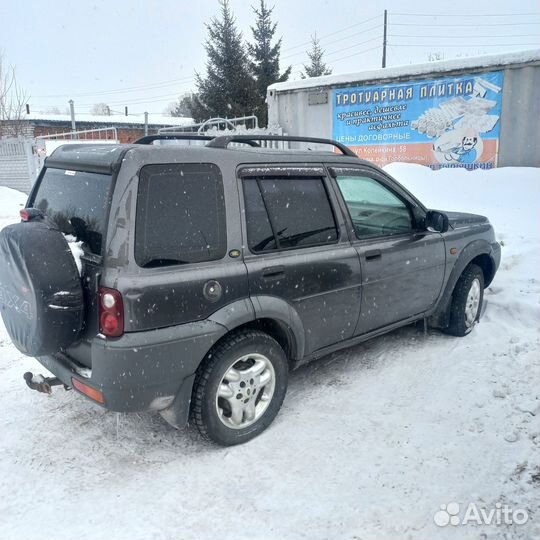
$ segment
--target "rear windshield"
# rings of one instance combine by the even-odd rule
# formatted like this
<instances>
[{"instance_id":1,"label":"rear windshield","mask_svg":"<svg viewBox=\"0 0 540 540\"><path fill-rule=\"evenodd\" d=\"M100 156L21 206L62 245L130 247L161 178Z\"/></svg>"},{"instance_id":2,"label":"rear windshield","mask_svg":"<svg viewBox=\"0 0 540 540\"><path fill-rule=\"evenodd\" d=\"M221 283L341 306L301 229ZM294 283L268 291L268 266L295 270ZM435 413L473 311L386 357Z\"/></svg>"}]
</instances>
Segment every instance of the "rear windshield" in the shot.
<instances>
[{"instance_id":1,"label":"rear windshield","mask_svg":"<svg viewBox=\"0 0 540 540\"><path fill-rule=\"evenodd\" d=\"M32 202L31 206L41 210L54 222L61 232L72 235L85 243L88 250L96 254L101 254L103 236L106 228L107 212L112 179L112 175L47 168Z\"/></svg>"}]
</instances>

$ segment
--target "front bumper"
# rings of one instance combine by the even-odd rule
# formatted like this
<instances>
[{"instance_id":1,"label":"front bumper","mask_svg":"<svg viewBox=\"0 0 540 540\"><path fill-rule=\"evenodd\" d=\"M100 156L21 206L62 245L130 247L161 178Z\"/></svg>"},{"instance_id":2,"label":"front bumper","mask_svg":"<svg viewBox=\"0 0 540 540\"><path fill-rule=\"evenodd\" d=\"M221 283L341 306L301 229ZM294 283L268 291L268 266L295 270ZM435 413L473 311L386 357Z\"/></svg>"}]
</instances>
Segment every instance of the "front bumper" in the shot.
<instances>
[{"instance_id":1,"label":"front bumper","mask_svg":"<svg viewBox=\"0 0 540 540\"><path fill-rule=\"evenodd\" d=\"M501 259L501 246L498 242L494 242L492 243L491 244L491 251L490 255L493 261L495 266L493 274L494 276L497 271L500 265Z\"/></svg>"},{"instance_id":2,"label":"front bumper","mask_svg":"<svg viewBox=\"0 0 540 540\"><path fill-rule=\"evenodd\" d=\"M129 333L117 339L94 338L91 343L91 368L82 365L65 353L39 357L39 361L66 385L73 388L73 378L101 392L104 399L103 406L111 411L126 412L164 409L183 397L178 395L181 390L184 395L188 406L191 393L191 385L185 381L193 381L193 376L198 366L210 348L226 331L225 327L210 321L203 321L173 327L143 332Z\"/></svg>"}]
</instances>

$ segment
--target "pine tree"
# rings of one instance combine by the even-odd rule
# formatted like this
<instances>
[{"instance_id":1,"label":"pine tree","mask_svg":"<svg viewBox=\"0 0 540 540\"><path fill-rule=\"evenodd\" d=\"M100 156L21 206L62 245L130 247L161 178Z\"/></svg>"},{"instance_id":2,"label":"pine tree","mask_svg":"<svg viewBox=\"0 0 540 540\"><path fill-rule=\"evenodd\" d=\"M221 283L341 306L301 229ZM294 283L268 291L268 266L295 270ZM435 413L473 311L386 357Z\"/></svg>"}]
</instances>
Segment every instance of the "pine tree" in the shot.
<instances>
[{"instance_id":1,"label":"pine tree","mask_svg":"<svg viewBox=\"0 0 540 540\"><path fill-rule=\"evenodd\" d=\"M318 77L325 75L330 75L333 71L323 62L324 50L321 48L320 43L315 33L315 35L311 37L311 50L307 52L310 61L310 65L304 65L304 69L305 73L301 74L302 78Z\"/></svg>"},{"instance_id":2,"label":"pine tree","mask_svg":"<svg viewBox=\"0 0 540 540\"><path fill-rule=\"evenodd\" d=\"M235 19L230 8L228 0L220 0L221 14L220 19L213 17L207 26L208 36L205 46L208 58L206 68L207 72L206 77L196 74L197 93L193 96L191 107L192 117L197 121L202 121L212 117L233 117L251 114L256 104L254 96L254 88L255 84L251 73L245 45L241 33L237 28Z\"/></svg>"},{"instance_id":3,"label":"pine tree","mask_svg":"<svg viewBox=\"0 0 540 540\"><path fill-rule=\"evenodd\" d=\"M287 80L291 72L291 65L280 75L279 61L282 38L273 44L274 35L278 24L272 21L273 8L269 8L264 0L260 0L259 8L251 6L256 16L255 26L251 28L253 36L253 43L247 46L251 57L251 69L256 81L257 103L255 111L262 125L266 125L268 115L266 101L266 94L268 86L273 83Z\"/></svg>"}]
</instances>

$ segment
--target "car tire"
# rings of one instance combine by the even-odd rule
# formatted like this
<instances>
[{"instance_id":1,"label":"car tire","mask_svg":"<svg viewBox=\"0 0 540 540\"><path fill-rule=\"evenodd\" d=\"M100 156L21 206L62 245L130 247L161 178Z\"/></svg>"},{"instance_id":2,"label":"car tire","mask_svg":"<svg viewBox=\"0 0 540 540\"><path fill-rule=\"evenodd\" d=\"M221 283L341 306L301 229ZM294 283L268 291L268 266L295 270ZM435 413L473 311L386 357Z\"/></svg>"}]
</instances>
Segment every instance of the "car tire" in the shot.
<instances>
[{"instance_id":1,"label":"car tire","mask_svg":"<svg viewBox=\"0 0 540 540\"><path fill-rule=\"evenodd\" d=\"M190 423L196 426L201 435L207 439L224 446L230 446L246 442L263 432L273 421L280 409L286 393L288 380L288 362L282 347L269 334L256 330L242 330L227 337L209 353L197 371L192 396L190 415Z\"/></svg>"},{"instance_id":2,"label":"car tire","mask_svg":"<svg viewBox=\"0 0 540 540\"><path fill-rule=\"evenodd\" d=\"M482 269L475 264L469 264L465 269L457 282L453 292L450 310L450 322L448 328L444 331L451 335L462 337L470 333L479 319L481 313L484 293L484 277Z\"/></svg>"}]
</instances>

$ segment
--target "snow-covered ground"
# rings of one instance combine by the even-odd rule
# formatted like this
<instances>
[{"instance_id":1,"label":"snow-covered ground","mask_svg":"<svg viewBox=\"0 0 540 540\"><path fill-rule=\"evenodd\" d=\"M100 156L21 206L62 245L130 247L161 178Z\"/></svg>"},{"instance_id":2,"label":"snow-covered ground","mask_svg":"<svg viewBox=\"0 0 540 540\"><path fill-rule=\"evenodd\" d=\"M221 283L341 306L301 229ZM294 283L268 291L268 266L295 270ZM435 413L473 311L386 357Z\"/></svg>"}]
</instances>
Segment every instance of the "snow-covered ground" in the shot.
<instances>
[{"instance_id":1,"label":"snow-covered ground","mask_svg":"<svg viewBox=\"0 0 540 540\"><path fill-rule=\"evenodd\" d=\"M540 170L511 168L483 171L444 170L436 173L417 165L393 164L387 169L431 207L484 213L490 217L503 244L503 261L497 277L485 295L489 305L484 319L471 335L459 340L431 330L427 337L411 326L311 364L292 374L289 391L280 415L266 433L244 446L225 449L203 443L192 431L175 432L156 414L119 415L106 412L76 394L57 388L49 398L27 389L21 376L26 370L44 372L37 362L18 353L0 327L0 538L13 540L54 539L273 539L410 539L539 538L540 436L539 253ZM496 503L528 511L529 521L523 525L467 525L436 527L432 516L450 501L465 505L476 502L478 508L497 509ZM0 187L0 227L15 220L24 195Z\"/></svg>"}]
</instances>

